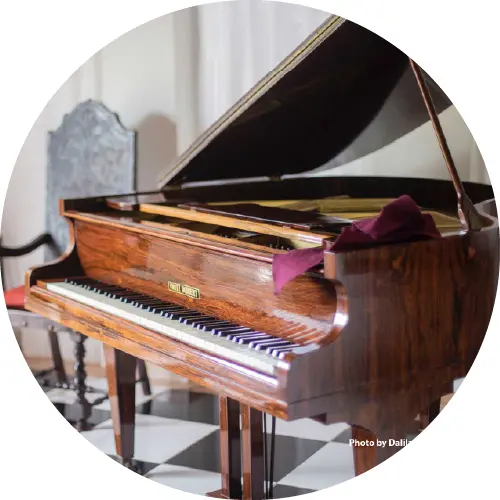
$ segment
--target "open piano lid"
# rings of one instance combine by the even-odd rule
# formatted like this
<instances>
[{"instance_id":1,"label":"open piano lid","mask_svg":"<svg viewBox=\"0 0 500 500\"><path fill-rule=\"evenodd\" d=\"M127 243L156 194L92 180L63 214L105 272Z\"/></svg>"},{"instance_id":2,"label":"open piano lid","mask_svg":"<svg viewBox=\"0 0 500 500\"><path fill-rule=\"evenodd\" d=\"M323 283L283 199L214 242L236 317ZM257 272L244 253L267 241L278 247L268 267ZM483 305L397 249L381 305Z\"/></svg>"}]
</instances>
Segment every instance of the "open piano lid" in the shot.
<instances>
[{"instance_id":1,"label":"open piano lid","mask_svg":"<svg viewBox=\"0 0 500 500\"><path fill-rule=\"evenodd\" d=\"M404 135L430 119L424 104L406 55L391 44L365 28L333 15L279 65L257 84L199 138L159 179L161 189L186 183L261 177L278 177L311 171L336 158L329 168L336 166L374 151ZM441 111L451 104L440 88L430 80L436 111ZM372 122L377 131L371 134L369 126ZM383 118L381 125L374 118ZM351 145L353 151L346 150Z\"/></svg>"}]
</instances>

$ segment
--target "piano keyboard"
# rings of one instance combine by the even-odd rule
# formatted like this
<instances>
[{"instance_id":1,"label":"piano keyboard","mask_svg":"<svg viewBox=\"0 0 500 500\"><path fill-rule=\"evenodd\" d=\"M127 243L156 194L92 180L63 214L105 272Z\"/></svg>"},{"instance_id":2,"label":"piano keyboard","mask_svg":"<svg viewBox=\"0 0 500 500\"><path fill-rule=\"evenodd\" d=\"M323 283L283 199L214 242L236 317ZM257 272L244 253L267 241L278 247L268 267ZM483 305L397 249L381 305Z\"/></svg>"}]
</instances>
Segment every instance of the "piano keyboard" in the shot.
<instances>
[{"instance_id":1,"label":"piano keyboard","mask_svg":"<svg viewBox=\"0 0 500 500\"><path fill-rule=\"evenodd\" d=\"M298 345L277 337L200 313L172 303L167 303L149 296L119 287L105 284L89 278L80 278L76 279L67 279L63 282L51 282L46 284L48 290L60 295L129 321L184 343L270 375L274 375L274 367L278 365L284 354L295 349Z\"/></svg>"}]
</instances>

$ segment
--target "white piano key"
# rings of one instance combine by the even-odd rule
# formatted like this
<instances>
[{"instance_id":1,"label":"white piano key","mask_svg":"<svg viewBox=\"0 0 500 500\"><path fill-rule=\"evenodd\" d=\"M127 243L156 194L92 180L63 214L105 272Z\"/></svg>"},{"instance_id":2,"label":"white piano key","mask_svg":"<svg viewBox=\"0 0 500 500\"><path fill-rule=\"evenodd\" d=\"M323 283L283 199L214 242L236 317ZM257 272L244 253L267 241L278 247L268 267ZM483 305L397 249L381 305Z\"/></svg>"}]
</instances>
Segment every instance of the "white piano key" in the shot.
<instances>
[{"instance_id":1,"label":"white piano key","mask_svg":"<svg viewBox=\"0 0 500 500\"><path fill-rule=\"evenodd\" d=\"M47 289L55 293L102 311L129 321L194 347L257 370L267 374L274 375L274 369L281 364L279 359L263 352L251 349L244 345L229 341L224 337L220 337L204 331L182 323L176 320L172 320L121 301L70 283L58 282L47 283Z\"/></svg>"}]
</instances>

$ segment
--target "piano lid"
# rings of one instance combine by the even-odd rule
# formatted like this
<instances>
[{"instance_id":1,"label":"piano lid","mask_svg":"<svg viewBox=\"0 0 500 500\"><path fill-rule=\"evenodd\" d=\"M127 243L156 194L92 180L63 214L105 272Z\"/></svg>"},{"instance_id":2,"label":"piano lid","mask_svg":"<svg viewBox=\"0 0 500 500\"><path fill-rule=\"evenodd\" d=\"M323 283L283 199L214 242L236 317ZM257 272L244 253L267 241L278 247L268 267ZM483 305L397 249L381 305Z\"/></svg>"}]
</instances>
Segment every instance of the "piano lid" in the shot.
<instances>
[{"instance_id":1,"label":"piano lid","mask_svg":"<svg viewBox=\"0 0 500 500\"><path fill-rule=\"evenodd\" d=\"M337 16L332 16L289 56L256 85L202 135L159 179L161 189L184 183L262 177L277 177L311 171L331 162L328 168L339 166L387 145L430 119L424 105L407 56L394 46L369 30ZM452 104L434 82L430 81L438 113Z\"/></svg>"}]
</instances>

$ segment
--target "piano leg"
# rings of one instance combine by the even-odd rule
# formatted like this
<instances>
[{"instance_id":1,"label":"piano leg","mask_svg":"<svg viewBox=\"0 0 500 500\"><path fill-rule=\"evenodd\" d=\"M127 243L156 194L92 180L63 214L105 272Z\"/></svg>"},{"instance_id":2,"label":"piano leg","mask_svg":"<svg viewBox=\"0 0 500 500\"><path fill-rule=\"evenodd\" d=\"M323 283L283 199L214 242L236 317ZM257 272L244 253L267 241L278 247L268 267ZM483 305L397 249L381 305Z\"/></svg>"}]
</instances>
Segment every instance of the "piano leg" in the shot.
<instances>
[{"instance_id":1,"label":"piano leg","mask_svg":"<svg viewBox=\"0 0 500 500\"><path fill-rule=\"evenodd\" d=\"M104 352L106 364L106 372L109 390L108 390L114 431L116 451L117 455L121 458L123 466L133 470L132 460L134 455L135 411L135 395L137 359L135 357L104 344Z\"/></svg>"},{"instance_id":2,"label":"piano leg","mask_svg":"<svg viewBox=\"0 0 500 500\"><path fill-rule=\"evenodd\" d=\"M241 403L242 447L243 483L243 500L261 500L266 498L264 488L264 444L263 421L263 413Z\"/></svg>"},{"instance_id":3,"label":"piano leg","mask_svg":"<svg viewBox=\"0 0 500 500\"><path fill-rule=\"evenodd\" d=\"M377 436L372 432L359 426L352 426L352 433L354 457L354 461L355 475L358 476L373 468L392 456L405 446L401 445L392 445L391 447L385 438L385 446L377 446ZM404 437L393 437L398 441L404 441Z\"/></svg>"},{"instance_id":4,"label":"piano leg","mask_svg":"<svg viewBox=\"0 0 500 500\"><path fill-rule=\"evenodd\" d=\"M239 402L223 396L219 398L220 430L220 453L222 489L208 494L209 497L231 499L241 499L242 493L241 470L241 444L240 421L240 407Z\"/></svg>"},{"instance_id":5,"label":"piano leg","mask_svg":"<svg viewBox=\"0 0 500 500\"><path fill-rule=\"evenodd\" d=\"M441 407L441 400L440 398L432 403L430 405L427 409L421 412L419 416L420 424L420 430L424 429L439 415Z\"/></svg>"},{"instance_id":6,"label":"piano leg","mask_svg":"<svg viewBox=\"0 0 500 500\"><path fill-rule=\"evenodd\" d=\"M138 358L137 363L137 382L141 384L142 388L143 394L150 397L152 393L146 365L144 360Z\"/></svg>"}]
</instances>

